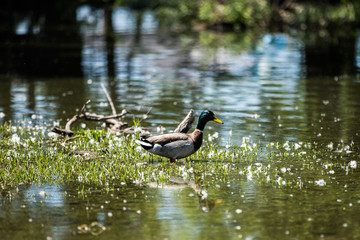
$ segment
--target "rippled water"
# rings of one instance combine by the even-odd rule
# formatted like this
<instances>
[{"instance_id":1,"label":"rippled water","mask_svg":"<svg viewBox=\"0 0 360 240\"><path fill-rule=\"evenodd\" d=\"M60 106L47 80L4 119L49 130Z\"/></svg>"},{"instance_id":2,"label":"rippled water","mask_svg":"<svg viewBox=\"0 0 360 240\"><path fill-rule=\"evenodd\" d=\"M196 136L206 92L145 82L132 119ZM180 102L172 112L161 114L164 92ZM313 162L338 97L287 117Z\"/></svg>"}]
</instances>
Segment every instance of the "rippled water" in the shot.
<instances>
[{"instance_id":1,"label":"rippled water","mask_svg":"<svg viewBox=\"0 0 360 240\"><path fill-rule=\"evenodd\" d=\"M90 110L100 114L110 114L111 110L101 87L102 82L106 86L118 110L125 108L137 117L141 117L152 107L149 117L142 121L142 125L154 129L160 125L169 130L173 130L191 108L195 109L197 116L204 109L212 109L225 125L208 124L206 131L210 133L219 132L219 143L224 146L231 136L232 144L241 144L242 138L250 135L254 142L284 142L288 141L325 143L354 142L354 148L358 151L360 122L360 82L356 71L347 72L348 66L343 66L337 73L313 74L317 64L310 65L311 48L301 34L239 32L235 33L220 33L208 31L193 33L170 33L157 30L157 21L152 12L145 12L139 26L135 13L122 8L113 11L114 40L105 42L102 11L95 12L84 6L77 11L77 20L81 22L79 32L82 42L79 66L83 76L59 76L55 77L17 74L0 75L0 122L24 119L27 124L47 124L51 126L60 121L61 126L80 109L87 99L91 99ZM303 189L292 189L260 186L252 182L240 179L237 173L209 189L208 199L201 199L188 187L170 186L163 189L147 187L119 187L115 192L106 193L103 189L95 190L91 187L82 195L78 193L78 186L70 184L63 186L21 186L10 194L6 193L1 197L0 215L2 236L9 238L86 239L96 234L105 239L242 239L339 239L355 239L360 237L358 217L360 198L356 184L359 172L356 166L349 175L343 171L335 171L334 179L321 187L322 182ZM358 34L354 42L355 56L351 63L354 70L360 66L360 38ZM345 156L344 160L358 162L359 154L355 152L350 159ZM305 178L313 182L322 179L311 179L311 172ZM125 119L131 124L134 119L130 116ZM25 31L20 23L17 32ZM87 229L94 221L100 224ZM327 59L320 53L319 59Z\"/></svg>"},{"instance_id":2,"label":"rippled water","mask_svg":"<svg viewBox=\"0 0 360 240\"><path fill-rule=\"evenodd\" d=\"M151 115L143 122L143 126L155 126L162 125L171 131L192 107L197 115L204 109L212 109L226 124L222 126L209 126L215 131L219 131L222 137L232 129L234 142L239 142L243 136L252 136L258 139L269 141L285 139L294 140L303 140L320 135L338 139L343 138L339 132L351 132L359 126L356 120L359 112L358 90L359 82L356 76L339 75L308 77L308 70L311 66L305 64L305 46L301 39L283 33L269 33L257 34L245 32L237 33L227 33L205 32L173 35L156 31L156 21L150 12L145 12L138 36L134 33L135 17L133 13L120 8L113 12L115 41L109 50L109 43L104 41L102 21L93 17L86 17L90 9L85 7L78 10L78 19L85 21L81 28L81 36L83 43L81 51L81 64L84 77L80 78L62 77L55 78L43 77L2 77L1 81L2 89L0 107L1 121L25 119L34 123L50 123L62 119L61 125L82 107L87 98L92 100L91 111L103 114L110 114L110 108L99 84L104 83L108 89L118 110L125 108L132 112L136 117L141 117L152 106ZM127 121L132 122L132 116Z\"/></svg>"},{"instance_id":3,"label":"rippled water","mask_svg":"<svg viewBox=\"0 0 360 240\"><path fill-rule=\"evenodd\" d=\"M360 198L356 182L349 182L349 178L359 178L359 171L348 177L333 176L336 181L327 181L325 185L319 183L314 186L309 185L301 189L260 186L252 181L244 181L236 172L225 181L217 181L216 185L208 188L208 196L203 199L194 193L193 189L179 185L168 185L164 188L140 187L127 187L121 186L113 191L108 192L104 190L91 188L79 193L76 185L58 186L21 186L10 195L2 196L0 217L2 221L0 230L4 239L40 238L55 239L86 239L96 236L103 239L115 239L119 238L132 239L245 239L251 238L268 239L334 239L343 238L356 239L359 235L358 215L360 207Z\"/></svg>"}]
</instances>

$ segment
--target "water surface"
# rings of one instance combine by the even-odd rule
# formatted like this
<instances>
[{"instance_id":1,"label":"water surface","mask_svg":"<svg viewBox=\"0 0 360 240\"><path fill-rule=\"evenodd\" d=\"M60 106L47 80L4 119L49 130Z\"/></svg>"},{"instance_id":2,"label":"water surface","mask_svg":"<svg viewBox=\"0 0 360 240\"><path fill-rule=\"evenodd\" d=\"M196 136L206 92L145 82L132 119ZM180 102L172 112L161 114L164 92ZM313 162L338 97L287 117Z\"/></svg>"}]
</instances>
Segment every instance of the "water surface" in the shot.
<instances>
[{"instance_id":1,"label":"water surface","mask_svg":"<svg viewBox=\"0 0 360 240\"><path fill-rule=\"evenodd\" d=\"M141 118L151 107L151 113L141 124L156 132L158 125L172 131L191 108L195 110L197 117L203 109L212 109L225 125L208 124L205 134L218 132L220 145L224 146L229 142L240 145L244 136L262 144L274 142L316 143L326 153L332 150L326 149L330 143L353 144L352 153L333 159L326 155L318 155L313 162L329 162L337 165L332 171L315 167L312 171L298 171L299 158L282 165L306 184L298 188L262 185L241 174L238 166L234 166L234 170L228 179L214 179L214 184L207 189L208 196L202 200L191 187L171 185L160 189L147 186L119 186L110 192L88 185L82 192L76 183L62 185L24 186L2 192L0 209L1 235L6 239L26 238L43 239L87 239L92 238L115 239L259 239L360 239L360 197L357 183L359 176L359 150L360 82L357 74L360 56L360 35L345 40L346 46L327 42L315 35L320 43L309 42L301 33L258 33L250 32L224 33L209 31L177 33L158 30L158 21L150 10L141 15L123 8L113 9L110 28L105 31L106 11L85 6L76 10L75 38L59 39L66 45L49 51L30 43L39 54L28 54L38 67L27 68L13 64L11 68L1 67L0 86L0 122L23 120L28 124L65 125L66 121L79 111L87 99L91 99L89 111L110 115L111 110L100 84L106 85L119 113L124 107L132 113L126 120L132 125L133 116ZM27 33L26 18L17 24L16 33L20 38ZM336 54L350 48L353 57L345 60ZM2 48L14 51L3 41ZM314 50L320 45L324 47L323 52ZM329 57L330 47L335 57ZM54 68L60 61L62 68ZM42 65L51 59L53 63ZM13 61L27 61L22 58Z\"/></svg>"}]
</instances>

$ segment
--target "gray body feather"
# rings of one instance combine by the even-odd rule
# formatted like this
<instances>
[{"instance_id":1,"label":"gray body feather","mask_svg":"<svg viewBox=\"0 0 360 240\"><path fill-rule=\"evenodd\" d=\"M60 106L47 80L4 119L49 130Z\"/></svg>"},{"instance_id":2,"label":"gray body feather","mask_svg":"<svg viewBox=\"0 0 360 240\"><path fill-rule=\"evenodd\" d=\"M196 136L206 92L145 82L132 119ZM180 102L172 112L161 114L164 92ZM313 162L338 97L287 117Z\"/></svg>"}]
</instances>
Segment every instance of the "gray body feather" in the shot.
<instances>
[{"instance_id":1,"label":"gray body feather","mask_svg":"<svg viewBox=\"0 0 360 240\"><path fill-rule=\"evenodd\" d=\"M153 136L143 140L137 140L135 141L145 149L151 153L165 157L169 158L176 159L184 158L193 154L196 150L194 142L193 134L177 133L170 133L166 134Z\"/></svg>"}]
</instances>

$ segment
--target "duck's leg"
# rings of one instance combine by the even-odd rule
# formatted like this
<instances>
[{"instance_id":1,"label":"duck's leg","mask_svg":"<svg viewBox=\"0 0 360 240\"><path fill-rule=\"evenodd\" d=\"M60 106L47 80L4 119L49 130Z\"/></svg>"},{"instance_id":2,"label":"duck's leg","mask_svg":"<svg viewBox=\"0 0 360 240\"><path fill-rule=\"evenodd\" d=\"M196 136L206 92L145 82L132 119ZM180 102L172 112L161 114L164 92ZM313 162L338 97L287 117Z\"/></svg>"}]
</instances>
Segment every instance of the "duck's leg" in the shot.
<instances>
[{"instance_id":1,"label":"duck's leg","mask_svg":"<svg viewBox=\"0 0 360 240\"><path fill-rule=\"evenodd\" d=\"M170 158L170 162L173 163L177 162L176 161L176 159L174 158Z\"/></svg>"}]
</instances>

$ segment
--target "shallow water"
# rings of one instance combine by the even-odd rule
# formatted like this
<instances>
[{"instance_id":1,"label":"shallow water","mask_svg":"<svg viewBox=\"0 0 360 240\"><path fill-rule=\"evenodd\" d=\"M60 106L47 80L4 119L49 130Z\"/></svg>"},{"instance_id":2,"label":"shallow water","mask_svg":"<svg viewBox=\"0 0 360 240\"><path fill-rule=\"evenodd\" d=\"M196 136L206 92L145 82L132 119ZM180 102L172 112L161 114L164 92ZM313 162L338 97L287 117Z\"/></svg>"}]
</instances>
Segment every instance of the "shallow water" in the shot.
<instances>
[{"instance_id":1,"label":"shallow water","mask_svg":"<svg viewBox=\"0 0 360 240\"><path fill-rule=\"evenodd\" d=\"M105 41L103 26L103 11L83 7L77 10L78 34L82 44L74 48L73 71L60 70L51 76L52 68L35 71L21 69L10 74L4 69L0 78L0 122L22 120L29 124L65 125L66 120L79 111L86 100L91 98L90 111L109 115L111 111L100 85L104 82L119 112L124 107L140 118L152 107L149 117L142 121L142 126L156 128L160 125L169 130L173 130L192 107L198 115L202 109L212 109L225 125L208 124L205 134L218 132L220 145L229 143L241 145L243 137L251 136L252 141L264 143L293 141L318 144L322 150L332 143L354 143L352 153L336 159L320 154L314 161L337 163L333 173L318 167L305 171L296 169L300 157L289 163L282 163L306 184L300 188L262 185L234 170L228 179L213 179L214 184L207 189L207 197L203 199L190 187L169 184L164 188L154 188L150 186L121 186L110 192L89 185L82 192L77 183L63 185L23 186L2 192L0 209L1 235L4 239L28 238L67 239L92 238L115 239L293 239L360 239L359 223L360 198L357 182L359 175L359 148L360 82L356 72L360 62L360 34L346 42L352 44L354 57L350 60L330 59L327 50L313 53L317 44L310 43L299 33L218 33L209 31L175 34L157 30L157 21L151 12L145 12L139 26L135 13L122 8L113 11L114 41ZM332 46L334 56L347 48L340 44ZM25 30L23 21L15 31L21 35ZM343 167L352 161L358 164L347 170ZM40 55L32 57L41 63L47 60ZM311 59L317 59L332 70L325 73L326 67ZM130 116L125 119L132 125L133 120ZM60 56L58 62L68 61Z\"/></svg>"},{"instance_id":2,"label":"shallow water","mask_svg":"<svg viewBox=\"0 0 360 240\"><path fill-rule=\"evenodd\" d=\"M4 239L24 238L71 239L87 239L94 236L104 239L115 239L119 238L132 239L255 239L356 239L360 235L358 216L360 209L360 198L358 186L353 180L359 178L359 172L357 171L347 176L334 176L335 181L328 181L325 186L308 183L301 189L295 188L262 186L250 181L246 181L237 173L232 174L226 181L218 181L215 186L209 187L207 197L203 199L196 194L192 188L169 184L164 188L159 189L150 187L120 186L113 191L107 192L101 189L91 188L78 192L77 185L70 184L65 186L22 186L11 195L3 196L1 202L1 216L2 222L0 230Z\"/></svg>"},{"instance_id":3,"label":"shallow water","mask_svg":"<svg viewBox=\"0 0 360 240\"><path fill-rule=\"evenodd\" d=\"M141 124L147 127L163 125L169 131L174 129L191 108L195 109L197 117L203 109L212 109L226 124L221 126L209 124L210 132L218 131L224 138L231 129L233 143L239 143L243 136L251 136L262 141L301 140L328 138L329 141L350 140L358 141L359 124L357 120L360 106L358 91L360 83L355 71L348 71L359 66L358 57L334 73L315 74L313 68L320 68L306 58L312 45L303 40L300 34L266 33L257 34L249 32L231 33L202 32L198 33L170 34L156 30L156 22L151 12L144 12L142 25L138 30L134 29L135 13L119 8L113 12L114 43L110 46L104 39L101 10L96 21L85 17L89 9L84 7L77 11L78 20L85 20L79 28L82 44L79 49L81 56L77 65L83 77L73 77L66 71L57 73L57 77L47 77L48 73L1 76L0 113L0 121L24 119L34 124L41 123L53 124L59 120L62 126L79 110L87 99L91 100L90 111L102 114L110 114L111 110L101 87L101 82L107 87L118 111L125 107L137 117L141 117L151 108L150 116ZM353 39L355 54L359 52L360 38ZM318 53L317 58L324 61L329 53ZM131 124L133 120L130 115L126 120ZM342 52L342 45L335 46Z\"/></svg>"}]
</instances>

